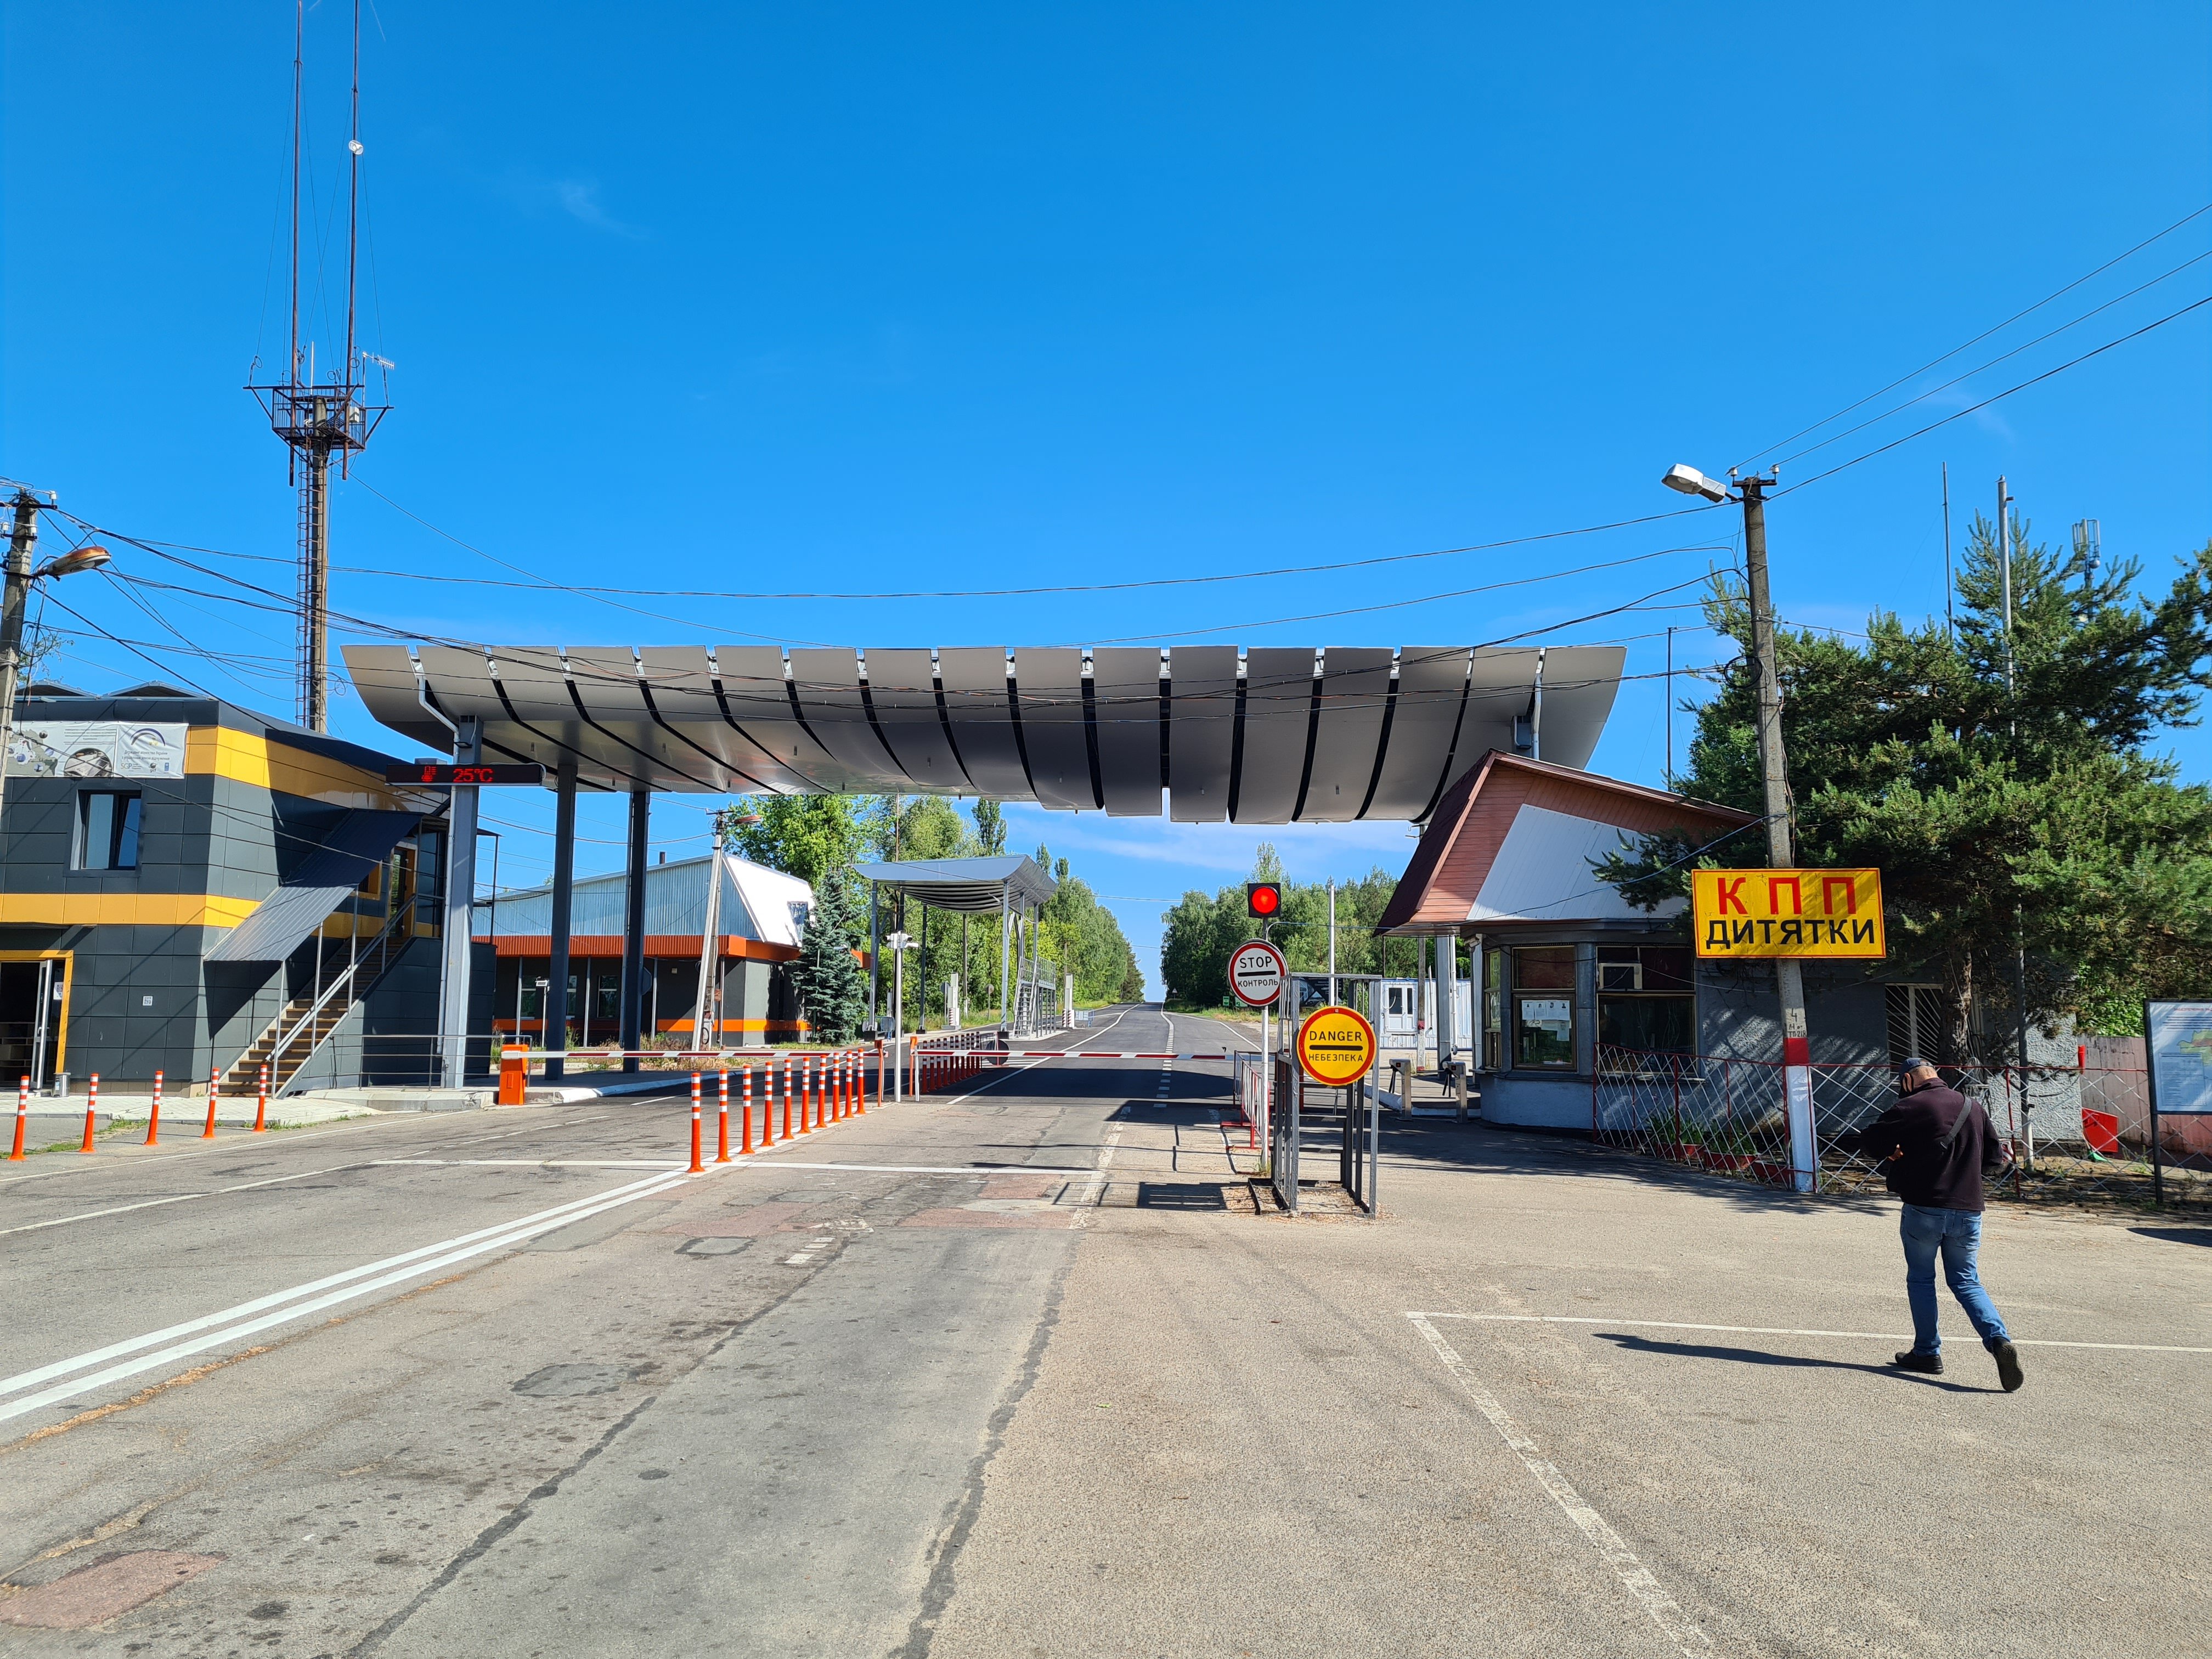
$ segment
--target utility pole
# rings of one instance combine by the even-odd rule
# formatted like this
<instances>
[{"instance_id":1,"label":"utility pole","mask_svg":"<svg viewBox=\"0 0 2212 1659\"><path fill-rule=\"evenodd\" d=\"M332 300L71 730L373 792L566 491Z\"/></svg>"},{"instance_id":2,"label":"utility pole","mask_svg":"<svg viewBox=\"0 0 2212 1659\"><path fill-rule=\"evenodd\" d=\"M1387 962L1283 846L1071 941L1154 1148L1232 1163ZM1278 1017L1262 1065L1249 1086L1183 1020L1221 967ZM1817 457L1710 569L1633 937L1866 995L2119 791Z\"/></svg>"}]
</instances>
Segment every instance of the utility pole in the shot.
<instances>
[{"instance_id":1,"label":"utility pole","mask_svg":"<svg viewBox=\"0 0 2212 1659\"><path fill-rule=\"evenodd\" d=\"M1942 465L1942 496L1945 565L1947 639L1955 642L1955 625L1954 610L1954 581L1952 555L1952 538L1948 484L1948 462Z\"/></svg>"},{"instance_id":2,"label":"utility pole","mask_svg":"<svg viewBox=\"0 0 2212 1659\"><path fill-rule=\"evenodd\" d=\"M1733 489L1690 467L1677 465L1662 478L1667 487L1717 504L1732 499L1741 502L1744 514L1746 563L1752 628L1752 651L1757 678L1757 738L1770 868L1793 868L1795 851L1779 690L1776 627L1770 586L1764 506L1765 495L1778 482L1777 475L1742 477L1731 469ZM1808 1036L1801 964L1792 957L1774 958L1783 1043L1786 1113L1790 1140L1794 1186L1800 1192L1812 1191L1817 1174L1817 1143L1813 1116Z\"/></svg>"},{"instance_id":3,"label":"utility pole","mask_svg":"<svg viewBox=\"0 0 2212 1659\"><path fill-rule=\"evenodd\" d=\"M1673 660L1672 644L1675 627L1671 625L1666 629L1666 704L1665 717L1666 763L1666 786L1670 791L1674 787L1674 747L1673 735L1674 707L1672 694Z\"/></svg>"},{"instance_id":4,"label":"utility pole","mask_svg":"<svg viewBox=\"0 0 2212 1659\"><path fill-rule=\"evenodd\" d=\"M2001 477L1997 482L1997 533L2002 573L2005 672L2009 717L2008 735L2017 760L2017 706L2016 653L2014 629L2013 534L2008 509L2014 499L2008 495L2007 478ZM2015 949L2010 969L2015 1006L2021 1127L2025 1149L2024 1165L2031 1174L2034 1168L2034 1146L2028 1097L2029 1025L2025 980L2026 952L2024 908L2015 891Z\"/></svg>"},{"instance_id":5,"label":"utility pole","mask_svg":"<svg viewBox=\"0 0 2212 1659\"><path fill-rule=\"evenodd\" d=\"M0 601L0 805L4 803L5 760L12 744L15 708L23 666L23 643L28 595L33 581L99 568L111 562L107 549L89 544L73 549L35 570L33 562L38 538L37 514L41 508L35 492L19 484L12 501L13 520L5 568L4 599ZM51 492L46 504L54 503Z\"/></svg>"},{"instance_id":6,"label":"utility pole","mask_svg":"<svg viewBox=\"0 0 2212 1659\"><path fill-rule=\"evenodd\" d=\"M26 609L32 580L33 560L37 540L39 502L28 488L19 488L13 500L14 516L6 567L4 603L0 605L0 800L3 800L6 757L12 743L14 714L20 679Z\"/></svg>"}]
</instances>

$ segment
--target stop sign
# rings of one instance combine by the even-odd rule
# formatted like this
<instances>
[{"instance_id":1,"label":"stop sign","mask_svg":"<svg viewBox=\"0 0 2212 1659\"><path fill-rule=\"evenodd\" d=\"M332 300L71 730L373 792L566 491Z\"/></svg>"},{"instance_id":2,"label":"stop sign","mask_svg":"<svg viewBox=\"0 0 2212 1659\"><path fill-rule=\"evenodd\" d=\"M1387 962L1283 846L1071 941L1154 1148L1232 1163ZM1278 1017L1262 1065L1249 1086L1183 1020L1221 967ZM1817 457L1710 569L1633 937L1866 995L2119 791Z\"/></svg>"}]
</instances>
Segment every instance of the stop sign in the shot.
<instances>
[{"instance_id":1,"label":"stop sign","mask_svg":"<svg viewBox=\"0 0 2212 1659\"><path fill-rule=\"evenodd\" d=\"M1249 1006L1261 1007L1273 1003L1280 994L1287 966L1281 952L1267 941L1251 940L1240 945L1232 954L1228 967L1229 987L1235 996Z\"/></svg>"}]
</instances>

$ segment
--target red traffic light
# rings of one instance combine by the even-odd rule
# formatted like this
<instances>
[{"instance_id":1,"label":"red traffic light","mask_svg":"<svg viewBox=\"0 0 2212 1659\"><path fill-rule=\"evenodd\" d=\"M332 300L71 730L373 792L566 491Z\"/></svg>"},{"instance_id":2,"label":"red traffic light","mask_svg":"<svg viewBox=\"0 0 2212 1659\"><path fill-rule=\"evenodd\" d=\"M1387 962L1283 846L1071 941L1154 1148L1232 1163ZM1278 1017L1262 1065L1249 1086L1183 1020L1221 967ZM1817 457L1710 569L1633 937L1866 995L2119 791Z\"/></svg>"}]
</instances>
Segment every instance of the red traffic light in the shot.
<instances>
[{"instance_id":1,"label":"red traffic light","mask_svg":"<svg viewBox=\"0 0 2212 1659\"><path fill-rule=\"evenodd\" d=\"M1247 883L1248 916L1261 919L1271 919L1279 915L1283 902L1279 884L1267 882Z\"/></svg>"}]
</instances>

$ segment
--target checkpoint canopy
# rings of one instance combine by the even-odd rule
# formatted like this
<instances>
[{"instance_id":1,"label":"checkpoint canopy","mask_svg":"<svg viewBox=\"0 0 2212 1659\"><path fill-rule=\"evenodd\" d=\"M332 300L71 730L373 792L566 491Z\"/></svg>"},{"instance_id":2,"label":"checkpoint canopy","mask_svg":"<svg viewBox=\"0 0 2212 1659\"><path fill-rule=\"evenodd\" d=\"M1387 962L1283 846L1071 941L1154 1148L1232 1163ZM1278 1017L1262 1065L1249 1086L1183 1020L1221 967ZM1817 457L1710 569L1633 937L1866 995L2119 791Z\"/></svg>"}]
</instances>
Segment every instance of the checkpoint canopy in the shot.
<instances>
[{"instance_id":1,"label":"checkpoint canopy","mask_svg":"<svg viewBox=\"0 0 2212 1659\"><path fill-rule=\"evenodd\" d=\"M447 752L449 720L479 720L485 762L572 763L583 787L713 793L933 793L1156 817L1187 822L1426 821L1447 787L1493 749L1582 769L1594 750L1616 695L1625 653L1620 647L997 647L859 650L727 644L646 647L459 647L347 645L343 659L366 708L381 724Z\"/></svg>"},{"instance_id":2,"label":"checkpoint canopy","mask_svg":"<svg viewBox=\"0 0 2212 1659\"><path fill-rule=\"evenodd\" d=\"M859 878L905 894L927 908L966 914L997 913L1001 908L1036 909L1048 902L1057 891L1057 884L1026 854L860 863L855 868Z\"/></svg>"}]
</instances>

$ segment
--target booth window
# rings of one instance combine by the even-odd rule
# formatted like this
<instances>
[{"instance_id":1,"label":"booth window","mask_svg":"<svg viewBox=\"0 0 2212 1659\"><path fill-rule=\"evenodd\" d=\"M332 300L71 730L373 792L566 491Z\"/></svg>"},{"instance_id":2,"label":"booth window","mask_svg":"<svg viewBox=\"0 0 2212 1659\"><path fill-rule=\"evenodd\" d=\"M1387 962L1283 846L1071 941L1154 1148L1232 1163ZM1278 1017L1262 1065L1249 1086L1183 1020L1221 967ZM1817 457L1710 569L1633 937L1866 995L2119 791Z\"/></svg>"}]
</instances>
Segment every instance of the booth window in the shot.
<instances>
[{"instance_id":1,"label":"booth window","mask_svg":"<svg viewBox=\"0 0 2212 1659\"><path fill-rule=\"evenodd\" d=\"M77 867L88 870L137 869L139 860L141 796L137 793L87 791L79 795Z\"/></svg>"},{"instance_id":2,"label":"booth window","mask_svg":"<svg viewBox=\"0 0 2212 1659\"><path fill-rule=\"evenodd\" d=\"M1601 1045L1640 1052L1688 1054L1696 1053L1696 1023L1692 952L1686 947L1600 945L1596 951L1598 1036Z\"/></svg>"},{"instance_id":3,"label":"booth window","mask_svg":"<svg viewBox=\"0 0 2212 1659\"><path fill-rule=\"evenodd\" d=\"M1523 1069L1571 1069L1574 1064L1575 946L1522 947L1513 951L1514 1066Z\"/></svg>"}]
</instances>

